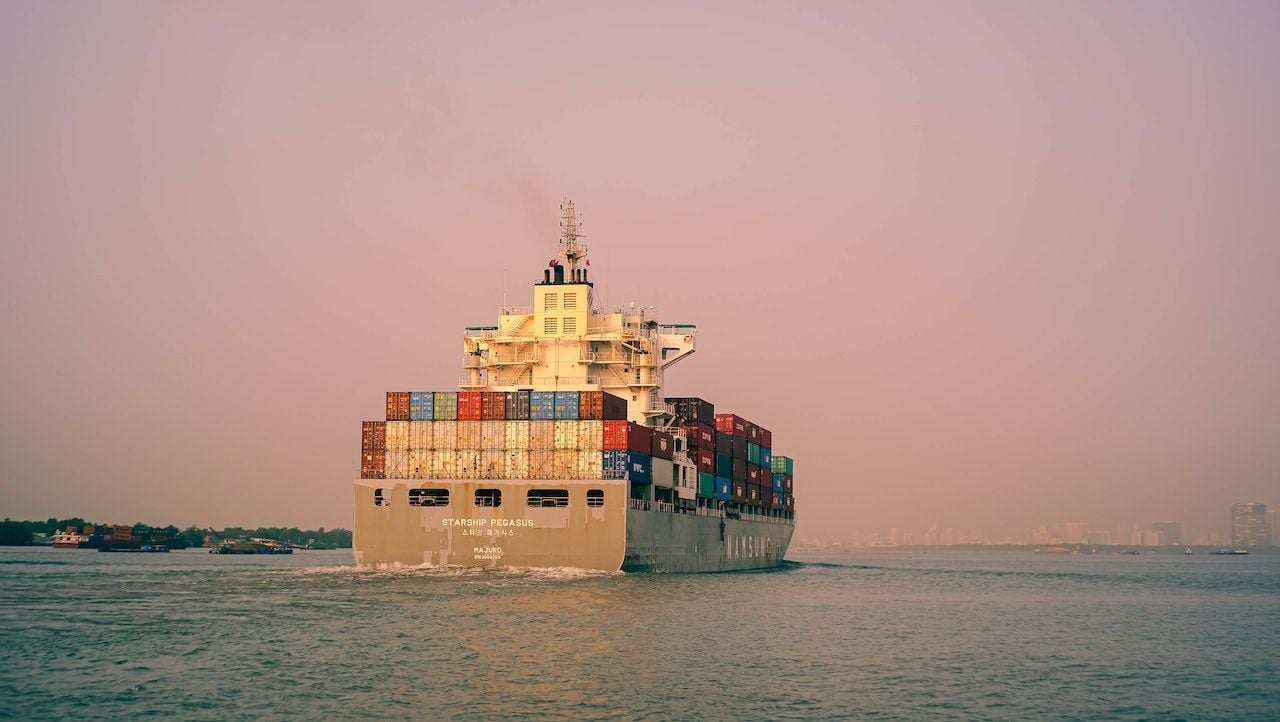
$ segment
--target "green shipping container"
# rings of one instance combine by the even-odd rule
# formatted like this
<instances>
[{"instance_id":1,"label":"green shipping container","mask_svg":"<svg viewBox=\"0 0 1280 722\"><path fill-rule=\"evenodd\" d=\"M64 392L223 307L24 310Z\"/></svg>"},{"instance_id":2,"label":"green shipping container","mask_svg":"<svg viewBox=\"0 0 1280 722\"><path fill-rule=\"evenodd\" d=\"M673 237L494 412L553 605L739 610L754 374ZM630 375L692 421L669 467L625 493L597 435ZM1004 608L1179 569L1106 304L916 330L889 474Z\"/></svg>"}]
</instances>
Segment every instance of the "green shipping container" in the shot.
<instances>
[{"instance_id":1,"label":"green shipping container","mask_svg":"<svg viewBox=\"0 0 1280 722\"><path fill-rule=\"evenodd\" d=\"M761 457L761 447L757 444L753 442L748 442L748 455L747 462L759 465Z\"/></svg>"},{"instance_id":2,"label":"green shipping container","mask_svg":"<svg viewBox=\"0 0 1280 722\"><path fill-rule=\"evenodd\" d=\"M434 392L433 399L433 419L438 421L441 420L456 420L458 415L458 396L457 392Z\"/></svg>"},{"instance_id":3,"label":"green shipping container","mask_svg":"<svg viewBox=\"0 0 1280 722\"><path fill-rule=\"evenodd\" d=\"M790 457L774 455L771 460L771 466L772 472L776 473L789 474L793 475L793 461Z\"/></svg>"},{"instance_id":4,"label":"green shipping container","mask_svg":"<svg viewBox=\"0 0 1280 722\"><path fill-rule=\"evenodd\" d=\"M703 472L698 474L698 487L697 492L698 496L705 498L715 498L716 479L715 475Z\"/></svg>"}]
</instances>

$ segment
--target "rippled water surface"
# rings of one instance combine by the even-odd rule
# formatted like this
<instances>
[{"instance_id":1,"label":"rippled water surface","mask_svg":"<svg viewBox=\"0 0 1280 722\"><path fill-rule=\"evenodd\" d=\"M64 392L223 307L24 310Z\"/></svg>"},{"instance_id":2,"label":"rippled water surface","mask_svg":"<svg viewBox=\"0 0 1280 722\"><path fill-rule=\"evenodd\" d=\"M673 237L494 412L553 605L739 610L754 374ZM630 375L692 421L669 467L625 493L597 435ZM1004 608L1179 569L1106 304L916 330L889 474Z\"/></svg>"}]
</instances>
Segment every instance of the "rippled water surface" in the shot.
<instances>
[{"instance_id":1,"label":"rippled water surface","mask_svg":"<svg viewBox=\"0 0 1280 722\"><path fill-rule=\"evenodd\" d=\"M193 550L157 555L109 555L87 550L0 549L0 714L17 718L120 718L142 716L190 718L447 718L540 717L690 719L843 718L1177 718L1280 719L1280 553L1243 556L1050 556L1019 552L878 552L801 558L779 571L712 575L621 575L573 571L355 570L349 552L302 552L286 557L226 557Z\"/></svg>"}]
</instances>

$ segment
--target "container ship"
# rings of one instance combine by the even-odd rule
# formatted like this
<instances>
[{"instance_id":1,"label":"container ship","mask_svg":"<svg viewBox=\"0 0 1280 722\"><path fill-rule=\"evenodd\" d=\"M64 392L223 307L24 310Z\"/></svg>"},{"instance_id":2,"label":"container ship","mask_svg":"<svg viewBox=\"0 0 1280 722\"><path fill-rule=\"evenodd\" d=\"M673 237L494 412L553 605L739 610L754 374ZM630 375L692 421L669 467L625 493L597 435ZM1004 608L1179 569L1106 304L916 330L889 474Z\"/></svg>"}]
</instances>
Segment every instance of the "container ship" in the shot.
<instances>
[{"instance_id":1,"label":"container ship","mask_svg":"<svg viewBox=\"0 0 1280 722\"><path fill-rule=\"evenodd\" d=\"M694 397L664 398L663 385L667 369L694 353L697 328L694 324L661 322L644 306L600 309L572 201L561 205L559 253L533 285L533 307L501 307L496 325L466 327L463 338L464 372L456 391L388 391L385 420L362 421L360 475L354 482L353 552L358 566L460 566L569 567L611 571L704 572L770 568L782 564L794 529L793 459L776 454L771 430L734 413L718 413L712 402Z\"/></svg>"}]
</instances>

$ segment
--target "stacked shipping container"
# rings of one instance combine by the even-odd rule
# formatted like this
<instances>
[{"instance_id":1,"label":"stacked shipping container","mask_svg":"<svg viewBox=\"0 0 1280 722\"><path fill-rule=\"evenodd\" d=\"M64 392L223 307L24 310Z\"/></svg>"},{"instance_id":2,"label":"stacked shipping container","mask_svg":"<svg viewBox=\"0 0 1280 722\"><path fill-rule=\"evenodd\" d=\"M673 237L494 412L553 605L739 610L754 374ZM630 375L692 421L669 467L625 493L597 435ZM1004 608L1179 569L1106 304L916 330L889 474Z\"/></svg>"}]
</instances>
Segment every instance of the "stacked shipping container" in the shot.
<instances>
[{"instance_id":1,"label":"stacked shipping container","mask_svg":"<svg viewBox=\"0 0 1280 722\"><path fill-rule=\"evenodd\" d=\"M609 393L533 391L503 392L387 392L385 421L362 422L361 478L563 479L623 478L670 487L680 468L674 463L676 447L672 434L626 420L627 402ZM714 405L700 398L683 397L666 399L687 446L688 459L696 468L696 496L709 500L732 501L754 508L794 510L793 460L772 453L772 432L740 416L715 412Z\"/></svg>"}]
</instances>

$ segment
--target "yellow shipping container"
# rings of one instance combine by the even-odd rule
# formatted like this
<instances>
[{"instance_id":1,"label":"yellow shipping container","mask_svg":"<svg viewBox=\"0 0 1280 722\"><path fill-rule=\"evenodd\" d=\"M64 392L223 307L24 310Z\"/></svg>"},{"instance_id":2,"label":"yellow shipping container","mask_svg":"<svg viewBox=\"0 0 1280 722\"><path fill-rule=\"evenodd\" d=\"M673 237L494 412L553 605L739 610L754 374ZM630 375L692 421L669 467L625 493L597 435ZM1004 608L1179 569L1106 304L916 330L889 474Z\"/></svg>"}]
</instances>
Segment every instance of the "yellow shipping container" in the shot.
<instances>
[{"instance_id":1,"label":"yellow shipping container","mask_svg":"<svg viewBox=\"0 0 1280 722\"><path fill-rule=\"evenodd\" d=\"M436 449L432 457L432 474L434 478L447 479L456 478L457 460L457 451L450 449Z\"/></svg>"},{"instance_id":2,"label":"yellow shipping container","mask_svg":"<svg viewBox=\"0 0 1280 722\"><path fill-rule=\"evenodd\" d=\"M434 448L432 445L432 429L434 422L430 421L409 421L409 441L408 448L411 450L417 449L422 450Z\"/></svg>"},{"instance_id":3,"label":"yellow shipping container","mask_svg":"<svg viewBox=\"0 0 1280 722\"><path fill-rule=\"evenodd\" d=\"M515 420L505 421L505 449L510 450L528 450L530 441L529 436L530 432L529 421ZM513 478L525 478L523 477L510 477Z\"/></svg>"},{"instance_id":4,"label":"yellow shipping container","mask_svg":"<svg viewBox=\"0 0 1280 722\"><path fill-rule=\"evenodd\" d=\"M574 450L578 448L578 432L580 422L575 420L558 420L554 422L555 426L554 430L555 436L554 441L555 449L560 450Z\"/></svg>"},{"instance_id":5,"label":"yellow shipping container","mask_svg":"<svg viewBox=\"0 0 1280 722\"><path fill-rule=\"evenodd\" d=\"M529 421L529 427L530 431L529 438L529 449L532 451L547 451L555 449L555 435L556 421Z\"/></svg>"},{"instance_id":6,"label":"yellow shipping container","mask_svg":"<svg viewBox=\"0 0 1280 722\"><path fill-rule=\"evenodd\" d=\"M487 421L481 421L481 449L486 450L499 450L504 447L506 439L506 422L499 420L489 420Z\"/></svg>"},{"instance_id":7,"label":"yellow shipping container","mask_svg":"<svg viewBox=\"0 0 1280 722\"><path fill-rule=\"evenodd\" d=\"M529 473L528 478L533 479L549 479L554 478L554 456L555 452L551 450L532 450L528 452L529 456Z\"/></svg>"},{"instance_id":8,"label":"yellow shipping container","mask_svg":"<svg viewBox=\"0 0 1280 722\"><path fill-rule=\"evenodd\" d=\"M481 443L481 421L457 421L457 441L456 448L460 450L478 450L482 448Z\"/></svg>"},{"instance_id":9,"label":"yellow shipping container","mask_svg":"<svg viewBox=\"0 0 1280 722\"><path fill-rule=\"evenodd\" d=\"M603 422L599 420L586 420L579 422L579 448L583 451L600 451L603 447ZM599 478L597 477L587 477L590 478Z\"/></svg>"},{"instance_id":10,"label":"yellow shipping container","mask_svg":"<svg viewBox=\"0 0 1280 722\"><path fill-rule=\"evenodd\" d=\"M403 450L407 451L409 447L409 421L386 421L386 448L388 451L395 450Z\"/></svg>"},{"instance_id":11,"label":"yellow shipping container","mask_svg":"<svg viewBox=\"0 0 1280 722\"><path fill-rule=\"evenodd\" d=\"M408 466L409 478L418 479L432 478L432 458L433 452L428 449L409 449Z\"/></svg>"},{"instance_id":12,"label":"yellow shipping container","mask_svg":"<svg viewBox=\"0 0 1280 722\"><path fill-rule=\"evenodd\" d=\"M497 450L482 450L480 454L480 478L485 479L501 479L505 477L505 465L504 452Z\"/></svg>"},{"instance_id":13,"label":"yellow shipping container","mask_svg":"<svg viewBox=\"0 0 1280 722\"><path fill-rule=\"evenodd\" d=\"M434 448L438 450L452 450L457 448L457 421L449 420L444 421L433 421L432 443Z\"/></svg>"},{"instance_id":14,"label":"yellow shipping container","mask_svg":"<svg viewBox=\"0 0 1280 722\"><path fill-rule=\"evenodd\" d=\"M589 451L580 451L579 458L579 465L577 478L584 479L601 479L603 476L603 456L602 452L593 450Z\"/></svg>"},{"instance_id":15,"label":"yellow shipping container","mask_svg":"<svg viewBox=\"0 0 1280 722\"><path fill-rule=\"evenodd\" d=\"M387 449L385 456L385 478L390 479L407 479L409 471L409 453L407 449Z\"/></svg>"},{"instance_id":16,"label":"yellow shipping container","mask_svg":"<svg viewBox=\"0 0 1280 722\"><path fill-rule=\"evenodd\" d=\"M504 473L503 478L510 479L525 479L529 478L529 452L526 450L520 450L508 449L502 452L504 463Z\"/></svg>"},{"instance_id":17,"label":"yellow shipping container","mask_svg":"<svg viewBox=\"0 0 1280 722\"><path fill-rule=\"evenodd\" d=\"M481 478L480 473L480 451L477 449L459 449L457 452L457 478L466 479L476 479Z\"/></svg>"},{"instance_id":18,"label":"yellow shipping container","mask_svg":"<svg viewBox=\"0 0 1280 722\"><path fill-rule=\"evenodd\" d=\"M578 477L579 471L579 465L580 453L575 449L559 449L554 451L553 472L552 478L559 479L574 479Z\"/></svg>"}]
</instances>

